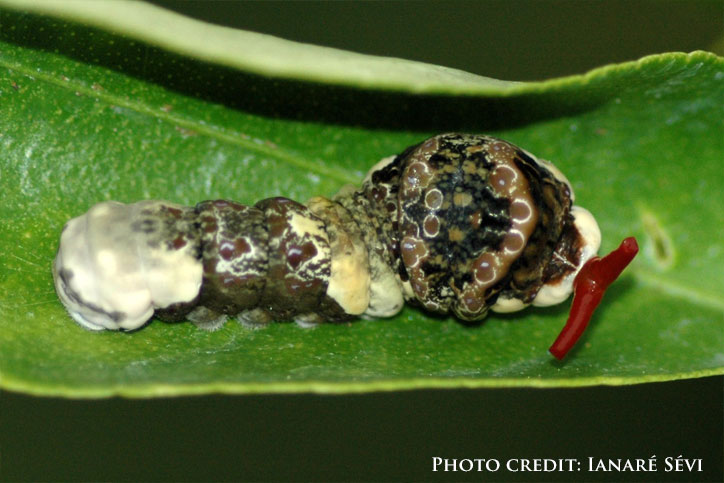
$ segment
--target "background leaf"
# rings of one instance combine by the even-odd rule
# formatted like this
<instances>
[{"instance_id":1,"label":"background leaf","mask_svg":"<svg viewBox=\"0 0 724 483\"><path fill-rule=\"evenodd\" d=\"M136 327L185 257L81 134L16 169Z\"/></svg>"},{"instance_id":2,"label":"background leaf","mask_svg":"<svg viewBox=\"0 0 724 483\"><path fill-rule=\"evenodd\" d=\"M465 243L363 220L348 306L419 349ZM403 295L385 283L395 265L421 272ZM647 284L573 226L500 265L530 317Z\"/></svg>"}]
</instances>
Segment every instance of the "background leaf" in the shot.
<instances>
[{"instance_id":1,"label":"background leaf","mask_svg":"<svg viewBox=\"0 0 724 483\"><path fill-rule=\"evenodd\" d=\"M340 85L339 79L273 79L184 57L95 29L24 14L1 12L0 57L1 159L4 200L0 313L0 374L2 387L34 393L77 396L185 394L211 392L358 391L420 387L498 386L553 386L630 383L723 373L724 360L723 238L724 202L716 187L722 182L724 61L710 53L666 54L558 80L512 86L470 76L471 90L462 96L453 76L432 94L419 95L418 76L396 85ZM529 310L515 316L491 316L481 327L466 327L451 319L439 320L410 307L394 319L302 330L292 324L277 324L254 332L230 323L215 334L199 331L189 324L169 325L157 322L134 334L89 334L73 324L54 294L49 268L63 223L102 199L160 198L190 204L208 198L229 198L248 203L279 194L303 200L314 194L331 195L345 183L358 183L371 163L429 135L453 129L490 132L555 162L573 182L578 202L597 215L604 237L604 253L629 234L637 235L645 250L621 281L612 288L583 344L564 365L552 361L545 351L565 319L567 307ZM326 53L313 49L309 55L324 57Z\"/></svg>"}]
</instances>

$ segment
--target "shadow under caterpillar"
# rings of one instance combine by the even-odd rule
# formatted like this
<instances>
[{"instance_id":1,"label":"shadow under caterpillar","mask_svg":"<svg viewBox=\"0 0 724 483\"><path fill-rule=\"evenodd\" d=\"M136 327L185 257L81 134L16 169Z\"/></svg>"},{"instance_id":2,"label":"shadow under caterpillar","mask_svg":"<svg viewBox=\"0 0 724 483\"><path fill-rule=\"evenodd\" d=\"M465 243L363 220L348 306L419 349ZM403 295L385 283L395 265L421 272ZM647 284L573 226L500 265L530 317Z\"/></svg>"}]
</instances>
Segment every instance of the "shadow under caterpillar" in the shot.
<instances>
[{"instance_id":1,"label":"shadow under caterpillar","mask_svg":"<svg viewBox=\"0 0 724 483\"><path fill-rule=\"evenodd\" d=\"M302 325L345 321L362 316L389 317L400 311L405 301L417 304L430 312L451 313L463 320L480 320L490 311L513 312L531 305L544 306L561 303L579 286L586 286L565 328L551 352L561 359L579 337L607 285L612 282L636 254L635 240L628 238L616 253L600 259L596 257L601 238L597 223L588 211L573 204L574 196L570 183L556 167L507 142L487 136L452 133L435 136L375 164L358 190L346 186L332 200L315 196L304 205L282 197L265 199L250 207L226 200L204 201L191 208L164 201L143 201L127 205L112 201L100 203L65 225L53 270L57 293L74 320L90 330L135 330L154 316L167 321L189 320L204 329L217 329L231 315L246 323L258 325L277 320L293 320Z\"/></svg>"}]
</instances>

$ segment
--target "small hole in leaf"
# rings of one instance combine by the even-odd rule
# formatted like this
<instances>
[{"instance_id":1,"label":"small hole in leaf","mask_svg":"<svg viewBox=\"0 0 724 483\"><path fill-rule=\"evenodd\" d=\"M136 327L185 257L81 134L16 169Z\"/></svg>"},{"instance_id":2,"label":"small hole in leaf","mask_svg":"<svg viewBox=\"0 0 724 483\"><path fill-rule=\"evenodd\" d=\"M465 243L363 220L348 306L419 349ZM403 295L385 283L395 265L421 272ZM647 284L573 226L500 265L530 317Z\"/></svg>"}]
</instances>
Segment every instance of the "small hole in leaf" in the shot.
<instances>
[{"instance_id":1,"label":"small hole in leaf","mask_svg":"<svg viewBox=\"0 0 724 483\"><path fill-rule=\"evenodd\" d=\"M675 252L673 244L669 235L657 217L652 212L642 209L641 216L644 230L647 236L644 251L646 257L653 261L659 269L664 270L668 269L673 265L675 257Z\"/></svg>"}]
</instances>

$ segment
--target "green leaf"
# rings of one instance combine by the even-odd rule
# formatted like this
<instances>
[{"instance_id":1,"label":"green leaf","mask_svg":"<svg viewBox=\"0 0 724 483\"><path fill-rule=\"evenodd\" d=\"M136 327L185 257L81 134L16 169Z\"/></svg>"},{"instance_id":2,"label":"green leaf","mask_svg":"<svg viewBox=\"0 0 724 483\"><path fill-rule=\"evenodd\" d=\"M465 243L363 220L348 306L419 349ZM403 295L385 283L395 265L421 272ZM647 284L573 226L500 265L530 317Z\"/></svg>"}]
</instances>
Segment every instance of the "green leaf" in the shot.
<instances>
[{"instance_id":1,"label":"green leaf","mask_svg":"<svg viewBox=\"0 0 724 483\"><path fill-rule=\"evenodd\" d=\"M119 9L102 22L88 2L57 12L65 2L39 2L40 9L78 22L0 8L0 188L3 192L0 273L0 387L36 394L86 397L306 391L341 392L432 387L571 386L638 383L724 373L724 198L719 191L724 179L724 59L705 52L662 54L576 76L537 83L509 83L398 59L373 58L204 25L140 4L112 4ZM50 267L63 223L102 200L135 201L150 197L188 204L224 197L247 203L279 194L303 201L313 195L332 195L345 183L359 183L371 164L435 133L452 130L486 132L508 140L557 164L573 183L578 203L595 213L604 237L602 252L608 252L625 236L636 235L644 250L606 297L581 345L561 364L546 353L565 320L568 305L489 317L482 325L470 327L408 308L392 319L323 326L308 330L282 323L252 331L232 322L212 334L186 324L153 323L136 333L89 333L72 322L54 293ZM223 59L201 51L211 50L224 53ZM312 72L309 65L326 66Z\"/></svg>"}]
</instances>

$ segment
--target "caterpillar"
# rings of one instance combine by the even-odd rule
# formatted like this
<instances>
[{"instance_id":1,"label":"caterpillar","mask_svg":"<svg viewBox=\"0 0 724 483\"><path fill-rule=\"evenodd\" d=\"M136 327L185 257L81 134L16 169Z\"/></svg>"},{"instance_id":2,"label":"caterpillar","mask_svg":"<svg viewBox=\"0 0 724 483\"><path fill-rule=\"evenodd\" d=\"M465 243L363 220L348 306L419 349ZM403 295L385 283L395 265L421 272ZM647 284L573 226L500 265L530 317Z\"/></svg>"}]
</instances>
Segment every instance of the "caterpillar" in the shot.
<instances>
[{"instance_id":1,"label":"caterpillar","mask_svg":"<svg viewBox=\"0 0 724 483\"><path fill-rule=\"evenodd\" d=\"M463 321L481 320L489 312L514 312L529 306L547 306L563 302L579 286L586 286L552 352L561 359L579 337L605 289L637 253L636 240L627 238L618 250L601 260L596 256L602 236L593 215L575 204L571 184L555 166L503 140L482 135L452 133L437 135L375 164L358 190L347 185L334 198L313 197L305 205L283 197L268 198L250 206L224 200L203 201L192 208L154 199L128 204L110 201L100 203L64 226L53 268L56 291L73 319L87 329L132 331L143 326L154 316L165 321L189 320L202 329L217 330L230 316L253 326L291 319L304 326L367 317L393 317L407 301L439 314L451 313Z\"/></svg>"}]
</instances>

